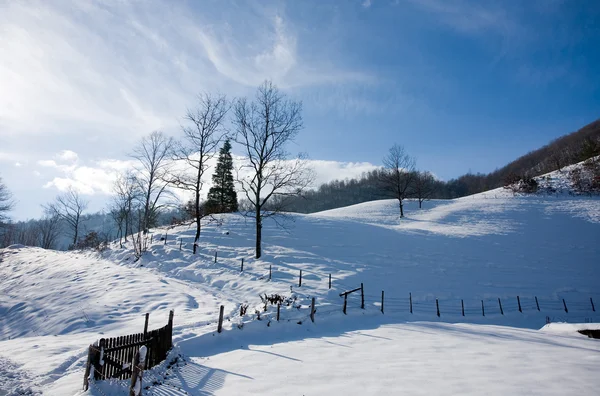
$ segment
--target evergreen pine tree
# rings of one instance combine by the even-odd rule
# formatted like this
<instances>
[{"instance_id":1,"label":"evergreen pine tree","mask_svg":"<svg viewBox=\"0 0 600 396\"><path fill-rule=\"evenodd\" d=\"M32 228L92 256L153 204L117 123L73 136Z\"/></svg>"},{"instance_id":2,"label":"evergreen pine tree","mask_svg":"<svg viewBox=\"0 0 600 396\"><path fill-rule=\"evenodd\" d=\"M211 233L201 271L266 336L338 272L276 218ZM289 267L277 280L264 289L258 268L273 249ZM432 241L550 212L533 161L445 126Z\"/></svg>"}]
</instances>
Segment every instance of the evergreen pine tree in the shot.
<instances>
[{"instance_id":1,"label":"evergreen pine tree","mask_svg":"<svg viewBox=\"0 0 600 396\"><path fill-rule=\"evenodd\" d=\"M233 162L231 154L231 145L229 140L226 140L223 146L220 150L215 171L212 177L213 186L210 189L207 197L206 208L209 213L223 213L236 212L238 209L237 194L235 190L232 172L233 168Z\"/></svg>"}]
</instances>

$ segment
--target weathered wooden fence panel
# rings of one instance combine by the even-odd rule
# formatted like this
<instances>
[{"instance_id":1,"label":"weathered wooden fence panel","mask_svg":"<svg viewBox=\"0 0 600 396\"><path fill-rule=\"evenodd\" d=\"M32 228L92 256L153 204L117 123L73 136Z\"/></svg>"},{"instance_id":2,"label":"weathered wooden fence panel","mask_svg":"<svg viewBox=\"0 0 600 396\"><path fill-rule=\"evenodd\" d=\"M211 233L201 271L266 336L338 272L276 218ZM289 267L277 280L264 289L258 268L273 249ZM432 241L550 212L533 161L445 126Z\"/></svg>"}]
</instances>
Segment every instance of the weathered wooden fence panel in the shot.
<instances>
[{"instance_id":1,"label":"weathered wooden fence panel","mask_svg":"<svg viewBox=\"0 0 600 396\"><path fill-rule=\"evenodd\" d=\"M122 380L131 378L133 360L142 345L147 347L145 367L150 368L165 360L172 345L173 318L174 312L170 311L169 320L166 326L148 332L146 327L144 332L124 336L100 339L97 345L89 345L88 358L84 381L84 390L87 390L89 386L88 382L92 372L94 380L103 380L112 378Z\"/></svg>"}]
</instances>

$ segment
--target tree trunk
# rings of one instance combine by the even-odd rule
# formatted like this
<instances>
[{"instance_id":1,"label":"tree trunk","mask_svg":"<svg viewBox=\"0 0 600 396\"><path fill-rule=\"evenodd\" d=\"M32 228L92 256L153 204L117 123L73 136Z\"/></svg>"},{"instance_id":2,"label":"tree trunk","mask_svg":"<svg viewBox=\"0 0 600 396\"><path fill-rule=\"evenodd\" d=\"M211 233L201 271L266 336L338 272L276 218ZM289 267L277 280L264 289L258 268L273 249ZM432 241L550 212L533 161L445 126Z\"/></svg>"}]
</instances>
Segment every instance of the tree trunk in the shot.
<instances>
[{"instance_id":1,"label":"tree trunk","mask_svg":"<svg viewBox=\"0 0 600 396\"><path fill-rule=\"evenodd\" d=\"M77 215L74 228L74 234L73 246L74 248L77 243L78 235L79 215Z\"/></svg>"},{"instance_id":2,"label":"tree trunk","mask_svg":"<svg viewBox=\"0 0 600 396\"><path fill-rule=\"evenodd\" d=\"M257 204L256 209L256 214L255 212L256 220L256 241L255 254L255 258L258 259L261 257L262 253L261 245L262 237L262 220L260 210L260 208Z\"/></svg>"},{"instance_id":3,"label":"tree trunk","mask_svg":"<svg viewBox=\"0 0 600 396\"><path fill-rule=\"evenodd\" d=\"M419 199L419 209L423 208L422 207L422 201L423 200Z\"/></svg>"},{"instance_id":4,"label":"tree trunk","mask_svg":"<svg viewBox=\"0 0 600 396\"><path fill-rule=\"evenodd\" d=\"M196 226L196 231L193 248L193 254L196 254L197 250L197 243L198 243L201 231L201 223L200 202L200 195L199 186L196 190L195 198Z\"/></svg>"},{"instance_id":5,"label":"tree trunk","mask_svg":"<svg viewBox=\"0 0 600 396\"><path fill-rule=\"evenodd\" d=\"M262 221L259 216L258 218L257 216L256 227L256 253L255 258L258 259L261 257L262 253L261 245L262 235Z\"/></svg>"},{"instance_id":6,"label":"tree trunk","mask_svg":"<svg viewBox=\"0 0 600 396\"><path fill-rule=\"evenodd\" d=\"M401 218L404 217L403 214L403 207L402 200L399 200L400 218L401 216Z\"/></svg>"}]
</instances>

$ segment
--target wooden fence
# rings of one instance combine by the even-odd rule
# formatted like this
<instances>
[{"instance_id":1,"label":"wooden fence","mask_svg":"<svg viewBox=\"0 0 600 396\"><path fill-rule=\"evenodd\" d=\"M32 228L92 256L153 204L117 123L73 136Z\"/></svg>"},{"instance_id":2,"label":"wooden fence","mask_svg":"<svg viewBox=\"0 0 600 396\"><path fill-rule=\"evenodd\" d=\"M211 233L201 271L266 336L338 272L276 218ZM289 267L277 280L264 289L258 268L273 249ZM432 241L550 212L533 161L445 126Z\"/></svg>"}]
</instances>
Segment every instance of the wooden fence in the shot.
<instances>
[{"instance_id":1,"label":"wooden fence","mask_svg":"<svg viewBox=\"0 0 600 396\"><path fill-rule=\"evenodd\" d=\"M146 314L146 321L143 333L133 334L124 336L100 339L98 345L89 345L84 381L84 390L88 390L90 375L92 371L94 380L116 379L123 380L131 378L132 374L132 361L142 345L147 346L146 360L143 367L150 368L165 360L172 345L172 336L174 311L170 311L168 323L164 327L147 332L149 314Z\"/></svg>"}]
</instances>

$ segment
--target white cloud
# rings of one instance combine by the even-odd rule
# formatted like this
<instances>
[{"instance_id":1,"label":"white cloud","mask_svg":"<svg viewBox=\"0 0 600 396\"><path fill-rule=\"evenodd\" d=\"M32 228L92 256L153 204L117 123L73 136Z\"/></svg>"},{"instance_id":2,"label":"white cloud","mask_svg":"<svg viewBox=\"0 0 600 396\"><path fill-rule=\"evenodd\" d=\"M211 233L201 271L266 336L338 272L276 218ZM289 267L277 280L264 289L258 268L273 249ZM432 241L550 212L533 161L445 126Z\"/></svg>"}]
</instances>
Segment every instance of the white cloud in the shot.
<instances>
[{"instance_id":1,"label":"white cloud","mask_svg":"<svg viewBox=\"0 0 600 396\"><path fill-rule=\"evenodd\" d=\"M361 5L365 8L367 8L371 7L372 3L373 0L364 0Z\"/></svg>"},{"instance_id":2,"label":"white cloud","mask_svg":"<svg viewBox=\"0 0 600 396\"><path fill-rule=\"evenodd\" d=\"M377 169L379 167L368 162L344 162L321 160L309 160L309 165L315 171L316 177L314 185L318 186L322 184L336 179L340 180L356 178L360 177L364 173Z\"/></svg>"},{"instance_id":3,"label":"white cloud","mask_svg":"<svg viewBox=\"0 0 600 396\"><path fill-rule=\"evenodd\" d=\"M46 160L38 161L39 164L48 168L53 168L59 173L43 185L45 189L53 188L63 192L72 187L84 195L111 195L114 183L120 173L133 169L136 161L130 160L103 159L87 165L74 164L69 166L57 164L54 160ZM376 166L368 162L344 162L321 160L306 160L308 165L314 172L316 177L312 187L317 187L322 184L337 179L359 178L363 173L376 169ZM205 173L203 191L204 197L212 185L211 178L216 162L216 156L209 161L209 166ZM239 177L243 177L250 171L242 166L248 161L243 157L234 155L234 168L240 171ZM183 200L189 198L188 192L176 191L177 196ZM176 166L182 168L181 164Z\"/></svg>"},{"instance_id":4,"label":"white cloud","mask_svg":"<svg viewBox=\"0 0 600 396\"><path fill-rule=\"evenodd\" d=\"M177 128L179 119L198 91L221 91L233 95L247 92L268 77L283 88L358 81L371 78L359 72L346 70L328 59L307 63L299 55L297 49L298 35L285 15L270 10L234 9L224 21L219 7L204 7L201 13L196 13L185 4L159 1L149 3L127 2L32 2L10 2L2 6L0 45L0 85L6 95L0 95L0 119L8 132L15 138L25 135L76 135L93 139L95 134L108 134L120 139L126 137L134 139L155 129Z\"/></svg>"},{"instance_id":5,"label":"white cloud","mask_svg":"<svg viewBox=\"0 0 600 396\"><path fill-rule=\"evenodd\" d=\"M37 162L39 166L53 168L58 168L58 164L53 160L40 160Z\"/></svg>"},{"instance_id":6,"label":"white cloud","mask_svg":"<svg viewBox=\"0 0 600 396\"><path fill-rule=\"evenodd\" d=\"M57 153L56 158L62 161L73 163L77 161L79 157L78 154L70 150L63 150L58 155Z\"/></svg>"},{"instance_id":7,"label":"white cloud","mask_svg":"<svg viewBox=\"0 0 600 396\"><path fill-rule=\"evenodd\" d=\"M22 164L19 162L17 162L13 165L16 167L22 167Z\"/></svg>"},{"instance_id":8,"label":"white cloud","mask_svg":"<svg viewBox=\"0 0 600 396\"><path fill-rule=\"evenodd\" d=\"M494 4L482 4L481 2L464 0L451 1L439 0L409 0L414 5L436 16L441 22L454 29L460 32L470 34L474 33L478 34L484 31L491 31L506 36L520 31L519 25L511 18L503 7L501 2Z\"/></svg>"}]
</instances>

